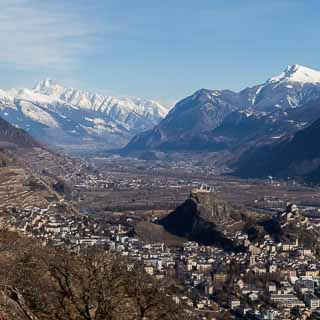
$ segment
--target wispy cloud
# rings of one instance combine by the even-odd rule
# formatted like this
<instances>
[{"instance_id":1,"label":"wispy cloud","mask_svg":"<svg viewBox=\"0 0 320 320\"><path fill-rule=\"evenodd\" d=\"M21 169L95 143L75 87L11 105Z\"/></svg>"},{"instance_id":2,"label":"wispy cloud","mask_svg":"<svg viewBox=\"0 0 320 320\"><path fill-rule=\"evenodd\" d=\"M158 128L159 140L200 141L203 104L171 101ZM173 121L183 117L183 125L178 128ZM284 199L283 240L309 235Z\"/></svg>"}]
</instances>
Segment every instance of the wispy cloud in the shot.
<instances>
[{"instance_id":1,"label":"wispy cloud","mask_svg":"<svg viewBox=\"0 0 320 320\"><path fill-rule=\"evenodd\" d=\"M0 0L0 64L12 64L18 69L70 70L76 67L77 58L90 53L92 41L96 38L99 28L92 21L85 23L86 19L82 19L81 6L65 8L57 5L52 5L53 1L31 0Z\"/></svg>"}]
</instances>

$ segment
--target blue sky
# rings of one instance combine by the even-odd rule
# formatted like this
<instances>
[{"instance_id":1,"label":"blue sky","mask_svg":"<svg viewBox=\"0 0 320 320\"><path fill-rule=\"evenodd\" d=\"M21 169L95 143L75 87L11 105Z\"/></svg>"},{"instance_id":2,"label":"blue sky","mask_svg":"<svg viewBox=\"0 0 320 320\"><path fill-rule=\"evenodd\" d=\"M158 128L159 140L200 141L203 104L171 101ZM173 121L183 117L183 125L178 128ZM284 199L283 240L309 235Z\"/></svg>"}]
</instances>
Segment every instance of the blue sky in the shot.
<instances>
[{"instance_id":1,"label":"blue sky","mask_svg":"<svg viewBox=\"0 0 320 320\"><path fill-rule=\"evenodd\" d=\"M36 81L48 77L70 86L118 95L138 96L155 99L167 104L171 104L201 88L219 89L226 88L237 90L262 82L269 77L279 73L289 64L297 63L320 70L320 43L319 38L320 22L319 18L320 4L319 0L267 0L120 0L0 0L0 88L21 87L32 87Z\"/></svg>"}]
</instances>

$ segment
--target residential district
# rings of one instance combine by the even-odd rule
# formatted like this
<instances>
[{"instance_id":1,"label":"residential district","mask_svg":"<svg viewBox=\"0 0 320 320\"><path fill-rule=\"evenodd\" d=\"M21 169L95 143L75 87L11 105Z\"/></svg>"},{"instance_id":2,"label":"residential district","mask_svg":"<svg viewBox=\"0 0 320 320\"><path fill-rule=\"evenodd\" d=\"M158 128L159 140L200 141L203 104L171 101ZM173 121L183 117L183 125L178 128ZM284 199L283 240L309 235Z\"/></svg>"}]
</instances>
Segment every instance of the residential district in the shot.
<instances>
[{"instance_id":1,"label":"residential district","mask_svg":"<svg viewBox=\"0 0 320 320\"><path fill-rule=\"evenodd\" d=\"M187 241L180 247L169 247L162 243L144 243L135 237L129 222L129 218L120 218L109 221L84 215L66 216L57 214L53 215L46 209L34 208L26 210L11 208L11 218L7 226L11 229L39 239L43 242L67 246L70 250L77 251L86 246L99 246L119 253L142 262L146 272L159 279L172 276L182 283L185 290L184 294L173 297L177 304L184 302L201 319L220 319L222 314L229 317L223 319L308 319L312 313L314 319L320 319L320 268L320 263L311 249L307 249L297 240L286 243L275 243L270 236L266 235L263 239L255 242L250 242L247 235L241 232L235 233L233 241L247 249L239 253L227 252L213 246L201 246L194 242ZM283 219L293 219L299 209L292 203L282 215Z\"/></svg>"}]
</instances>

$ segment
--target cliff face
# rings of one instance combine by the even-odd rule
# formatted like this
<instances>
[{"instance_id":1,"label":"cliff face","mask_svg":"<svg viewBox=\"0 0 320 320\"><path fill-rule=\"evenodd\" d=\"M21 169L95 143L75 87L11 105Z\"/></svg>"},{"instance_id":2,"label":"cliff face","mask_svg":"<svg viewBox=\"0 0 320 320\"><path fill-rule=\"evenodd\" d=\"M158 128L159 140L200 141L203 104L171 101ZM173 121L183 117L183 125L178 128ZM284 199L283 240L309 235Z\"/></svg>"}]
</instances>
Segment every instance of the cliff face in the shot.
<instances>
[{"instance_id":1,"label":"cliff face","mask_svg":"<svg viewBox=\"0 0 320 320\"><path fill-rule=\"evenodd\" d=\"M177 236L187 238L188 240L195 241L203 245L214 245L222 248L226 250L236 250L240 249L222 232L221 224L232 220L237 215L237 211L232 207L226 203L218 201L212 193L204 193L202 194L192 194L189 199L188 199L174 211L164 218L159 222L168 232Z\"/></svg>"},{"instance_id":2,"label":"cliff face","mask_svg":"<svg viewBox=\"0 0 320 320\"><path fill-rule=\"evenodd\" d=\"M190 199L196 202L197 210L202 218L215 224L219 225L226 222L231 220L240 218L238 210L228 203L224 201L219 200L214 193L210 192L197 192L191 194Z\"/></svg>"}]
</instances>

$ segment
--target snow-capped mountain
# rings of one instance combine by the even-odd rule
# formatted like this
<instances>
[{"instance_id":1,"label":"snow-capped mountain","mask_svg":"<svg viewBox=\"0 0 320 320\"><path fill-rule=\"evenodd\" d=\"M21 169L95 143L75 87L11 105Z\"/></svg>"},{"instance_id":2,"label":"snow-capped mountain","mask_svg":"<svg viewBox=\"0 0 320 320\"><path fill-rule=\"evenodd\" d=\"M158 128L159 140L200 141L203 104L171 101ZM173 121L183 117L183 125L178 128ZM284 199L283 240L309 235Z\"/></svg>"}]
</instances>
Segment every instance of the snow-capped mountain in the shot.
<instances>
[{"instance_id":1,"label":"snow-capped mountain","mask_svg":"<svg viewBox=\"0 0 320 320\"><path fill-rule=\"evenodd\" d=\"M270 111L274 108L278 108L282 109L298 107L311 101L316 100L320 97L320 72L303 66L297 65L289 65L280 75L272 77L263 84L259 85L243 90L239 95L247 96L249 104L256 109L266 111Z\"/></svg>"},{"instance_id":2,"label":"snow-capped mountain","mask_svg":"<svg viewBox=\"0 0 320 320\"><path fill-rule=\"evenodd\" d=\"M255 111L254 117L250 118L250 125L259 123L258 119L263 117L264 128L268 131L267 126L272 124L275 116L277 122L286 112L276 112L295 109L309 104L320 99L320 72L298 65L290 65L278 76L272 77L262 84L247 88L239 92L235 92L228 90L210 90L202 89L177 103L164 120L150 131L137 135L123 150L124 154L138 154L147 151L164 151L168 152L215 151L223 147L220 142L225 139L219 139L219 144L212 136L213 130L223 125L229 114L239 111L244 111L248 115ZM234 124L234 134L237 135L236 131L240 128L239 122L241 118L239 113L236 117L227 118L229 123L225 124L229 131ZM243 124L249 121L241 121L241 130L245 129ZM300 128L302 123L297 123L293 128ZM270 113L271 117L264 117Z\"/></svg>"},{"instance_id":3,"label":"snow-capped mountain","mask_svg":"<svg viewBox=\"0 0 320 320\"><path fill-rule=\"evenodd\" d=\"M166 108L156 102L139 98L118 98L79 90L72 88L66 88L49 79L47 79L38 83L33 90L34 93L38 93L54 99L64 101L65 103L85 109L96 111L107 115L116 121L121 121L128 124L132 119L128 114L133 113L138 116L143 117L152 121L156 120L157 121L165 116L167 112Z\"/></svg>"},{"instance_id":4,"label":"snow-capped mountain","mask_svg":"<svg viewBox=\"0 0 320 320\"><path fill-rule=\"evenodd\" d=\"M270 78L267 82L268 83L282 83L286 82L286 83L290 82L299 83L320 83L320 72L297 64L293 65L291 65L286 68L280 75Z\"/></svg>"},{"instance_id":5,"label":"snow-capped mountain","mask_svg":"<svg viewBox=\"0 0 320 320\"><path fill-rule=\"evenodd\" d=\"M138 133L151 128L158 124L160 120L164 118L167 113L167 109L155 101L138 98L120 98L78 90L73 88L67 88L49 79L38 82L33 89L22 89L0 90L0 115L15 126L25 129L35 137L45 142L62 146L76 146L83 147L91 145L95 148L99 145L104 148L118 147L124 144L133 136Z\"/></svg>"}]
</instances>

